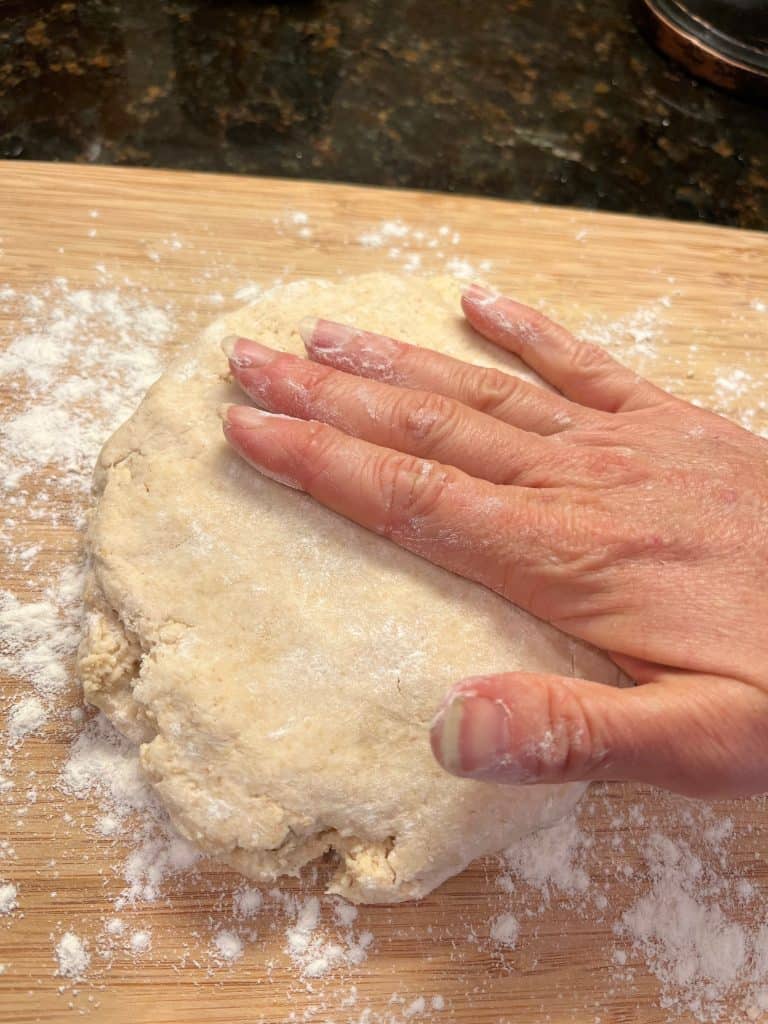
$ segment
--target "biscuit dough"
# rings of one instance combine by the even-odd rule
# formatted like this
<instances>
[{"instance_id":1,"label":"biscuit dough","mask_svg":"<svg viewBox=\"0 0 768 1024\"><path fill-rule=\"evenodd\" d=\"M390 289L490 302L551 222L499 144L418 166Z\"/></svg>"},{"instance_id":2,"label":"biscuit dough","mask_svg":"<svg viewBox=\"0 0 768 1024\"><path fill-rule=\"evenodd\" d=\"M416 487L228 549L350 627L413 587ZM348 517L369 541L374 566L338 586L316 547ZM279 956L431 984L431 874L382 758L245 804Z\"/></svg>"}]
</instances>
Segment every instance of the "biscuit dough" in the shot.
<instances>
[{"instance_id":1,"label":"biscuit dough","mask_svg":"<svg viewBox=\"0 0 768 1024\"><path fill-rule=\"evenodd\" d=\"M449 686L466 676L525 668L615 682L618 673L608 660L481 587L432 565L321 507L307 496L260 476L226 446L217 413L220 403L246 400L232 381L218 343L233 332L303 355L296 324L308 314L348 322L531 378L519 362L475 335L460 315L456 281L373 274L332 283L316 279L274 288L253 304L220 319L169 367L131 418L103 447L96 473L97 504L90 523L87 629L78 660L86 697L141 746L142 765L181 834L254 880L273 880L332 850L338 862L328 890L360 902L392 902L420 897L479 857L559 818L579 800L583 785L505 787L454 778L442 771L430 755L428 725Z\"/></svg>"}]
</instances>

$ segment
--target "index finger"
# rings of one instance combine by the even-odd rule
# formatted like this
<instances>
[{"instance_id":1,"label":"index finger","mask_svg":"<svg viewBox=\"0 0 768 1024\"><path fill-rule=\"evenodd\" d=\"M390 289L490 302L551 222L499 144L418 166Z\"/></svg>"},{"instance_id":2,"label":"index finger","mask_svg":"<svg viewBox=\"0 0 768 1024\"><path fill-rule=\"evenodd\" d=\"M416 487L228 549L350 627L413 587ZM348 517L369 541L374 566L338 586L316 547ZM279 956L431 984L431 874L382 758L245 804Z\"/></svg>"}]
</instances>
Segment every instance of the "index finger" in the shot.
<instances>
[{"instance_id":1,"label":"index finger","mask_svg":"<svg viewBox=\"0 0 768 1024\"><path fill-rule=\"evenodd\" d=\"M673 401L670 395L616 361L601 346L581 341L538 311L478 285L472 285L462 294L462 307L469 322L483 336L516 355L570 400L596 410L613 413L646 408Z\"/></svg>"}]
</instances>

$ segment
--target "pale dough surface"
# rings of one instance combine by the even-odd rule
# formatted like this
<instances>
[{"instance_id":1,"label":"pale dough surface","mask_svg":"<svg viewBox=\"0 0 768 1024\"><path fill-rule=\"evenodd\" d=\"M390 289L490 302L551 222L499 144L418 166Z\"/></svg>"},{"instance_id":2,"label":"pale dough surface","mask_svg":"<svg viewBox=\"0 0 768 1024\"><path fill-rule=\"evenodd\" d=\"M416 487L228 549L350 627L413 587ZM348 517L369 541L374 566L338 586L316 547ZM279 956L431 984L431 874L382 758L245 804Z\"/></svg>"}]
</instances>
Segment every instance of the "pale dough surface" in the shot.
<instances>
[{"instance_id":1,"label":"pale dough surface","mask_svg":"<svg viewBox=\"0 0 768 1024\"><path fill-rule=\"evenodd\" d=\"M87 630L80 653L80 671L88 700L101 707L124 733L141 743L142 764L181 833L255 880L272 880L333 849L340 862L329 889L358 902L386 902L421 897L477 857L497 851L519 836L556 820L576 803L584 787L499 787L450 777L435 764L429 748L428 724L448 687L465 676L518 669L541 670L615 682L617 673L609 661L479 586L446 572L324 509L307 496L263 478L227 448L216 412L221 403L245 400L232 382L218 342L230 332L250 336L277 348L304 354L295 324L304 316L322 316L407 339L479 363L522 373L519 362L478 338L460 318L457 282L377 274L337 282L307 281L275 288L250 306L220 319L154 385L133 417L105 444L96 473L97 505L91 521Z\"/></svg>"}]
</instances>

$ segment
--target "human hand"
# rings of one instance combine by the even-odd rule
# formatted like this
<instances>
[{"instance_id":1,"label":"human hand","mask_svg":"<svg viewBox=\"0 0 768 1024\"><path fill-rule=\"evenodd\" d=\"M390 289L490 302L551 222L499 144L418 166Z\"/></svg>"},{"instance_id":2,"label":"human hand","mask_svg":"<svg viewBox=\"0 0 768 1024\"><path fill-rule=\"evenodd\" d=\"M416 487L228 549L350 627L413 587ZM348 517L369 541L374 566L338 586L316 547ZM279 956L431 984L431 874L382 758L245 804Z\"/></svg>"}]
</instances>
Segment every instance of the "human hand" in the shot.
<instances>
[{"instance_id":1,"label":"human hand","mask_svg":"<svg viewBox=\"0 0 768 1024\"><path fill-rule=\"evenodd\" d=\"M561 393L550 392L514 377L329 321L308 321L300 326L310 360L281 353L246 339L228 339L229 364L238 383L263 410L230 405L223 416L228 442L258 470L309 493L321 503L450 571L480 582L560 629L604 649L639 685L625 690L572 678L521 672L463 680L450 691L431 728L436 758L454 774L503 783L563 782L579 779L637 779L692 795L726 796L768 791L768 442L709 412L672 397L530 308L473 285L462 297L463 312L479 334L514 353Z\"/></svg>"}]
</instances>

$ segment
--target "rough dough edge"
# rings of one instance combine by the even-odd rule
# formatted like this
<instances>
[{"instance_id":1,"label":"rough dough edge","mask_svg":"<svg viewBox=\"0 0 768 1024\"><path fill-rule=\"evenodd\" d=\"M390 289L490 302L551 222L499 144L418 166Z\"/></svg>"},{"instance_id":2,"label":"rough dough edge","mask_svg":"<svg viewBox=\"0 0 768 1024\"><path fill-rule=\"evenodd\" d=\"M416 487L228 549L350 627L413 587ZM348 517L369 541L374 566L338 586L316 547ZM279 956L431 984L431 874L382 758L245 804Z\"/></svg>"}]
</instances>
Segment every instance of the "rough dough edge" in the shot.
<instances>
[{"instance_id":1,"label":"rough dough edge","mask_svg":"<svg viewBox=\"0 0 768 1024\"><path fill-rule=\"evenodd\" d=\"M415 899L425 895L451 875L450 871L438 880L431 876L420 883L416 878L400 885L391 858L397 847L397 837L393 836L386 842L369 842L356 837L342 837L333 829L293 842L297 837L289 831L289 839L278 848L281 856L276 860L275 851L239 848L218 854L201 848L202 853L213 856L254 881L271 883L283 876L298 876L302 868L331 852L340 862L332 874L326 889L327 893L340 895L354 902L389 903ZM78 649L77 666L86 701L100 709L126 738L137 744L142 767L151 785L156 789L158 781L147 769L144 752L161 735L144 705L133 698L133 688L139 677L138 668L142 656L164 642L159 639L152 645L142 646L108 601L99 584L97 572L91 562L86 571L86 631ZM175 828L189 841L197 845L195 836L163 800Z\"/></svg>"}]
</instances>

